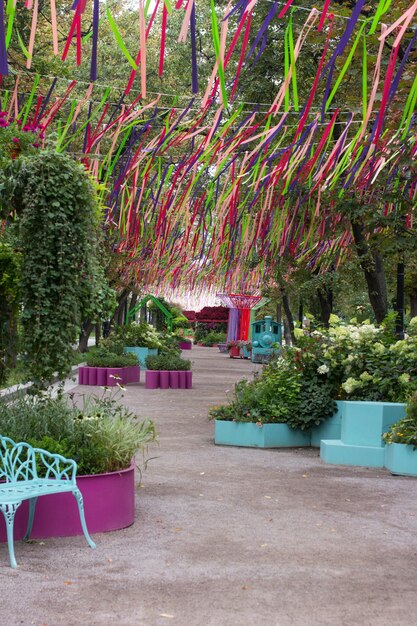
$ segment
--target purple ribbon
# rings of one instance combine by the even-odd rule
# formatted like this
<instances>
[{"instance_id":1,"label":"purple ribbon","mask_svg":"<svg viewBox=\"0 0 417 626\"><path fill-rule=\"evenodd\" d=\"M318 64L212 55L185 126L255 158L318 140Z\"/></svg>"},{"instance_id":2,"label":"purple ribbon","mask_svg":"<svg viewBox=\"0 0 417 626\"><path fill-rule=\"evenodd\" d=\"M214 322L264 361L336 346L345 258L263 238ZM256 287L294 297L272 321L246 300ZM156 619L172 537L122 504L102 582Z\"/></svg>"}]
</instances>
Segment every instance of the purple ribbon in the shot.
<instances>
[{"instance_id":1,"label":"purple ribbon","mask_svg":"<svg viewBox=\"0 0 417 626\"><path fill-rule=\"evenodd\" d=\"M98 42L99 20L99 0L93 0L93 12L92 35L92 50L90 72L90 80L94 82L97 78L97 52Z\"/></svg>"},{"instance_id":2,"label":"purple ribbon","mask_svg":"<svg viewBox=\"0 0 417 626\"><path fill-rule=\"evenodd\" d=\"M4 25L4 0L0 0L0 75L8 75L8 64L7 60L6 39Z\"/></svg>"},{"instance_id":3,"label":"purple ribbon","mask_svg":"<svg viewBox=\"0 0 417 626\"><path fill-rule=\"evenodd\" d=\"M235 308L231 308L229 311L227 338L228 341L233 341L237 339L239 323L239 311Z\"/></svg>"},{"instance_id":4,"label":"purple ribbon","mask_svg":"<svg viewBox=\"0 0 417 626\"><path fill-rule=\"evenodd\" d=\"M196 27L196 19L195 2L193 3L190 19L190 31L191 43L192 65L192 94L198 94L199 92L198 68L197 59Z\"/></svg>"}]
</instances>

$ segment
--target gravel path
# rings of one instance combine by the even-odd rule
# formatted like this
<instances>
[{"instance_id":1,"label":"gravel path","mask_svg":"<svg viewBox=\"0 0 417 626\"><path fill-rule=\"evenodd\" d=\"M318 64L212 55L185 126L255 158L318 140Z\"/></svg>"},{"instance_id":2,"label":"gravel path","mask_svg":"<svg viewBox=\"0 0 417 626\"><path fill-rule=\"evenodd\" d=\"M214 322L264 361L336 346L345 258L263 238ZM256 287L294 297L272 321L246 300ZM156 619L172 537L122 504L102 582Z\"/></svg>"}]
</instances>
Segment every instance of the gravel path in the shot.
<instances>
[{"instance_id":1,"label":"gravel path","mask_svg":"<svg viewBox=\"0 0 417 626\"><path fill-rule=\"evenodd\" d=\"M194 390L145 390L143 385L128 387L123 401L140 414L155 419L160 435L160 446L150 451L151 460L138 491L136 524L119 532L93 535L98 545L96 552L87 548L82 537L49 539L31 545L15 544L19 570L9 569L6 548L3 544L0 568L2 591L1 622L7 626L17 625L78 626L160 626L340 626L409 626L416 623L417 480L392 476L384 470L323 465L314 449L266 450L220 447L213 445L213 426L207 419L207 407L225 401L227 391L244 374L250 375L255 367L246 361L232 360L214 349L195 348L190 354L194 364Z\"/></svg>"}]
</instances>

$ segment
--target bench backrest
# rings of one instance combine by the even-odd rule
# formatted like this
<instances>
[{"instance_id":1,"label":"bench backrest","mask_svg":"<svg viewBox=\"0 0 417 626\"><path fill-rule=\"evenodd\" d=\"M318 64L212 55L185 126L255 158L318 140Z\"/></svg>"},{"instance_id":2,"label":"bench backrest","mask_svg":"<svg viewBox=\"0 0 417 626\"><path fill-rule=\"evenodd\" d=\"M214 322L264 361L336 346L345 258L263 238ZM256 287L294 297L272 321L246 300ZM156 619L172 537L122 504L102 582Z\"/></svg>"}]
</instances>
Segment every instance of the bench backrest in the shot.
<instances>
[{"instance_id":1,"label":"bench backrest","mask_svg":"<svg viewBox=\"0 0 417 626\"><path fill-rule=\"evenodd\" d=\"M16 443L11 439L7 437L0 437L0 479L4 479L8 482L16 482L20 480L37 480L36 457L34 448L28 444L23 442Z\"/></svg>"},{"instance_id":2,"label":"bench backrest","mask_svg":"<svg viewBox=\"0 0 417 626\"><path fill-rule=\"evenodd\" d=\"M0 480L5 480L8 482L16 482L24 480L38 480L38 467L41 474L40 478L63 480L67 480L74 484L76 483L76 475L77 465L75 461L64 457L58 454L54 454L39 448L35 448L24 442L15 443L11 438L0 436Z\"/></svg>"}]
</instances>

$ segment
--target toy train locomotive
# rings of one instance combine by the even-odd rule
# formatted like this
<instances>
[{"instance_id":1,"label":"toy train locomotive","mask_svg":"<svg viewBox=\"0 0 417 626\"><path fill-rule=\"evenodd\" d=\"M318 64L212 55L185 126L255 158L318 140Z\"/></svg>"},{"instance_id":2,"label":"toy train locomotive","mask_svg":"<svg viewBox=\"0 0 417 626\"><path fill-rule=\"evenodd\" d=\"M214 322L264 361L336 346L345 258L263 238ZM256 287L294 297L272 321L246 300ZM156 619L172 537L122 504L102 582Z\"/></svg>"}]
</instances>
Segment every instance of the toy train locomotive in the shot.
<instances>
[{"instance_id":1,"label":"toy train locomotive","mask_svg":"<svg viewBox=\"0 0 417 626\"><path fill-rule=\"evenodd\" d=\"M271 316L267 316L263 319L251 323L252 331L252 362L257 363L261 363L269 360L274 355L278 355L280 349L282 332L280 323L273 321Z\"/></svg>"}]
</instances>

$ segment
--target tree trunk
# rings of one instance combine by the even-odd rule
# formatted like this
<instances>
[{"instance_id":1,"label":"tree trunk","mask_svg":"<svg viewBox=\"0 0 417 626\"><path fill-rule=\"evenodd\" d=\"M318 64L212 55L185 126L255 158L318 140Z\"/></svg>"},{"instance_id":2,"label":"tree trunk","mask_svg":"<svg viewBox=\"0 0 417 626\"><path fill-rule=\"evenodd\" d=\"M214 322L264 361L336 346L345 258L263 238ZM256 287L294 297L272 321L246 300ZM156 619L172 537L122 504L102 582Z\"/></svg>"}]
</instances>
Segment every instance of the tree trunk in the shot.
<instances>
[{"instance_id":1,"label":"tree trunk","mask_svg":"<svg viewBox=\"0 0 417 626\"><path fill-rule=\"evenodd\" d=\"M332 312L332 292L328 289L318 289L317 294L320 306L320 318L322 323L325 327L329 327L329 322L330 316Z\"/></svg>"},{"instance_id":2,"label":"tree trunk","mask_svg":"<svg viewBox=\"0 0 417 626\"><path fill-rule=\"evenodd\" d=\"M129 313L133 310L136 305L138 299L138 295L135 293L133 293L129 304Z\"/></svg>"},{"instance_id":3,"label":"tree trunk","mask_svg":"<svg viewBox=\"0 0 417 626\"><path fill-rule=\"evenodd\" d=\"M292 314L289 303L288 296L284 290L282 293L282 301L287 323L287 329L285 329L285 320L284 323L284 328L285 340L288 345L293 344L294 346L296 342L294 332L294 323Z\"/></svg>"},{"instance_id":4,"label":"tree trunk","mask_svg":"<svg viewBox=\"0 0 417 626\"><path fill-rule=\"evenodd\" d=\"M100 343L101 335L101 322L98 322L95 326L95 344L97 347Z\"/></svg>"},{"instance_id":5,"label":"tree trunk","mask_svg":"<svg viewBox=\"0 0 417 626\"><path fill-rule=\"evenodd\" d=\"M381 323L388 313L388 305L386 281L383 258L379 251L371 248L366 239L364 226L362 222L351 220L352 231L361 267L364 273L365 279L367 284L369 299L374 312L377 323Z\"/></svg>"},{"instance_id":6,"label":"tree trunk","mask_svg":"<svg viewBox=\"0 0 417 626\"><path fill-rule=\"evenodd\" d=\"M417 315L417 293L413 293L415 294L410 294L410 312L411 318L416 317Z\"/></svg>"},{"instance_id":7,"label":"tree trunk","mask_svg":"<svg viewBox=\"0 0 417 626\"><path fill-rule=\"evenodd\" d=\"M116 310L112 318L112 323L119 325L123 325L125 322L125 312L127 300L129 293L129 289L124 289L118 296L117 301L118 299L118 305Z\"/></svg>"},{"instance_id":8,"label":"tree trunk","mask_svg":"<svg viewBox=\"0 0 417 626\"><path fill-rule=\"evenodd\" d=\"M90 320L86 320L82 325L78 348L78 352L83 353L87 352L88 346L88 342L90 335L94 327L94 323Z\"/></svg>"},{"instance_id":9,"label":"tree trunk","mask_svg":"<svg viewBox=\"0 0 417 626\"><path fill-rule=\"evenodd\" d=\"M282 306L281 302L277 301L276 306L276 320L281 327L282 319ZM284 338L281 334L281 345Z\"/></svg>"}]
</instances>

